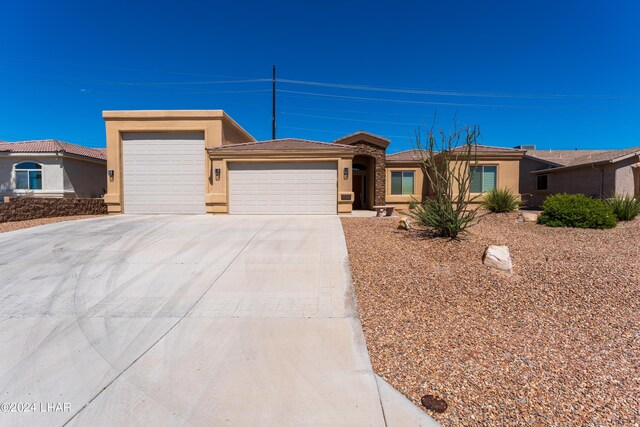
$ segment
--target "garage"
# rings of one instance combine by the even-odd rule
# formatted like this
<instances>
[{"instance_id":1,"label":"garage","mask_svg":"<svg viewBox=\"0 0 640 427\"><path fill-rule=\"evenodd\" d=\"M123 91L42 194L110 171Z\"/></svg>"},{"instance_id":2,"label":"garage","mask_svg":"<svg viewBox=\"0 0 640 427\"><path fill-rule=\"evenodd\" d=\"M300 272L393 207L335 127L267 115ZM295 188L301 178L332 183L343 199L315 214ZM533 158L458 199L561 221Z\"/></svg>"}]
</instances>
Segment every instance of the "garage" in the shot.
<instances>
[{"instance_id":1,"label":"garage","mask_svg":"<svg viewBox=\"0 0 640 427\"><path fill-rule=\"evenodd\" d=\"M205 181L204 132L131 132L122 134L123 189L124 213L161 214L198 214L205 213Z\"/></svg>"},{"instance_id":2,"label":"garage","mask_svg":"<svg viewBox=\"0 0 640 427\"><path fill-rule=\"evenodd\" d=\"M337 214L337 162L274 162L272 163L228 163L229 191L229 213L234 214Z\"/></svg>"}]
</instances>

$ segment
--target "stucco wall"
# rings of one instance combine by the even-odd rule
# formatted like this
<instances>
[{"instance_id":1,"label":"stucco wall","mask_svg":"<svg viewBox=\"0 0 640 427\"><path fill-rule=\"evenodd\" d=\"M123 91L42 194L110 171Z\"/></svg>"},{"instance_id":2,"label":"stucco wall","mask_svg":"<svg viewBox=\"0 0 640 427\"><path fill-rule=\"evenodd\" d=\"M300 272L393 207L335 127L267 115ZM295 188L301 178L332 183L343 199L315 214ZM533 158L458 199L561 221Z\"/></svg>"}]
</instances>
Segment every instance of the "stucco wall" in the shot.
<instances>
[{"instance_id":1,"label":"stucco wall","mask_svg":"<svg viewBox=\"0 0 640 427\"><path fill-rule=\"evenodd\" d=\"M0 197L15 195L26 194L38 197L64 197L64 173L62 165L62 157L28 156L0 156ZM15 181L14 166L23 162L34 162L42 165L42 190L15 190Z\"/></svg>"},{"instance_id":2,"label":"stucco wall","mask_svg":"<svg viewBox=\"0 0 640 427\"><path fill-rule=\"evenodd\" d=\"M640 185L638 173L637 171L640 166L640 156L634 156L634 157L621 161L615 164L615 194L622 194L632 196L640 195Z\"/></svg>"},{"instance_id":3,"label":"stucco wall","mask_svg":"<svg viewBox=\"0 0 640 427\"><path fill-rule=\"evenodd\" d=\"M618 164L607 164L609 165L587 166L573 169L561 170L547 174L547 190L540 191L536 190L536 176L530 173L531 177L526 177L527 183L525 187L521 187L524 193L531 193L532 195L525 198L527 207L536 208L540 206L546 197L550 194L562 193L579 194L583 194L587 196L599 197L602 194L605 198L616 194L616 177L621 166ZM621 168L628 170L631 175L631 168L629 164ZM622 171L618 173L623 176L626 171Z\"/></svg>"},{"instance_id":4,"label":"stucco wall","mask_svg":"<svg viewBox=\"0 0 640 427\"><path fill-rule=\"evenodd\" d=\"M67 188L66 189L74 192L76 197L89 198L102 197L106 191L107 182L106 173L106 164L102 163L103 164L70 158L64 158L63 162Z\"/></svg>"}]
</instances>

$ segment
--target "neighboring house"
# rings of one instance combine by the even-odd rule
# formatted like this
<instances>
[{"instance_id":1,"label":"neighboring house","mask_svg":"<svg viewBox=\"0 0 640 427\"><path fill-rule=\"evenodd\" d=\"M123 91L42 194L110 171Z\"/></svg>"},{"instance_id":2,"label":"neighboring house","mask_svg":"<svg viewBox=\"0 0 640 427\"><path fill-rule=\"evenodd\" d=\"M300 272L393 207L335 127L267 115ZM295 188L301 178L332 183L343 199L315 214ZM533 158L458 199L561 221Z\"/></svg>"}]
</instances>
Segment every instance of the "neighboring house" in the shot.
<instances>
[{"instance_id":1,"label":"neighboring house","mask_svg":"<svg viewBox=\"0 0 640 427\"><path fill-rule=\"evenodd\" d=\"M640 197L640 146L621 150L528 150L522 160L520 166L520 192L528 208L538 208L549 194L564 193L584 194L588 196L599 197L609 197L615 194L622 194Z\"/></svg>"},{"instance_id":2,"label":"neighboring house","mask_svg":"<svg viewBox=\"0 0 640 427\"><path fill-rule=\"evenodd\" d=\"M7 142L0 142L0 202L6 197L17 196L50 197L58 198L67 197L79 197L86 198L101 197L106 189L106 155L104 149L89 148L56 140L35 140L33 141Z\"/></svg>"},{"instance_id":3,"label":"neighboring house","mask_svg":"<svg viewBox=\"0 0 640 427\"><path fill-rule=\"evenodd\" d=\"M105 199L110 212L141 213L206 213L255 214L326 214L347 213L355 209L369 209L377 205L391 205L406 209L412 198L423 201L428 195L428 188L414 151L386 155L390 140L362 131L352 134L331 142L311 141L291 138L263 141L257 141L221 110L205 111L108 111L103 113L107 133L108 191ZM478 167L472 187L479 194L497 187L506 187L517 193L519 176L519 162L524 152L514 149L479 146L477 155Z\"/></svg>"}]
</instances>

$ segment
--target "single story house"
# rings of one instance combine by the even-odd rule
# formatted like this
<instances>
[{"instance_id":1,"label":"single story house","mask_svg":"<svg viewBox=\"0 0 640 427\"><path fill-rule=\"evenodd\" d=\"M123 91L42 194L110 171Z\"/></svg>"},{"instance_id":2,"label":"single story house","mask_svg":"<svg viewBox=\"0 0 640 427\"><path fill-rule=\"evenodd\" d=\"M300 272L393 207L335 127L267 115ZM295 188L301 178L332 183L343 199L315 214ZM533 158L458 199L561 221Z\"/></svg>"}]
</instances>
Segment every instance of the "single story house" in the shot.
<instances>
[{"instance_id":1,"label":"single story house","mask_svg":"<svg viewBox=\"0 0 640 427\"><path fill-rule=\"evenodd\" d=\"M68 197L91 198L102 197L106 191L106 154L104 149L91 148L56 140L31 140L15 142L0 142L0 202L6 197L20 196L47 197L59 198Z\"/></svg>"},{"instance_id":2,"label":"single story house","mask_svg":"<svg viewBox=\"0 0 640 427\"><path fill-rule=\"evenodd\" d=\"M520 192L528 208L538 208L549 194L564 193L584 194L588 196L599 197L608 197L618 194L640 197L640 147L633 147L628 149L610 150L528 150L520 163Z\"/></svg>"},{"instance_id":3,"label":"single story house","mask_svg":"<svg viewBox=\"0 0 640 427\"><path fill-rule=\"evenodd\" d=\"M110 212L143 213L290 214L326 214L347 213L355 209L370 209L379 204L407 208L412 198L423 201L429 194L428 186L420 168L420 159L415 150L387 155L388 139L362 131L329 142L313 141L291 138L263 141L257 141L222 110L190 111L104 111L103 116L106 122L108 179L105 200ZM478 151L478 167L473 186L479 194L495 187L506 187L517 193L519 182L519 162L524 152L516 149L479 146Z\"/></svg>"}]
</instances>

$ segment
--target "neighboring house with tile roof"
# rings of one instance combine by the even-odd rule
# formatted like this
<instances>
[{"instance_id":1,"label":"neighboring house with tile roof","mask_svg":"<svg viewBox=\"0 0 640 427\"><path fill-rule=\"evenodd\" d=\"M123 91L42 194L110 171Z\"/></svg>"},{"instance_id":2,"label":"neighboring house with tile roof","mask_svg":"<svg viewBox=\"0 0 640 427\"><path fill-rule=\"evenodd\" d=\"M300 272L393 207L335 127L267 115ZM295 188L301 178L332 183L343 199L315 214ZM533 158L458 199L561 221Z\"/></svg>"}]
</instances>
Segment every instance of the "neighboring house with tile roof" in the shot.
<instances>
[{"instance_id":1,"label":"neighboring house with tile roof","mask_svg":"<svg viewBox=\"0 0 640 427\"><path fill-rule=\"evenodd\" d=\"M583 194L595 197L609 197L615 194L623 194L640 197L640 147L632 147L627 149L611 150L528 150L522 160L520 167L520 192L527 206L533 208L538 208L549 194L562 193Z\"/></svg>"},{"instance_id":2,"label":"neighboring house with tile roof","mask_svg":"<svg viewBox=\"0 0 640 427\"><path fill-rule=\"evenodd\" d=\"M0 202L6 197L22 196L41 197L81 197L85 198L100 197L106 192L106 153L104 149L86 147L62 141L49 139L12 142L0 142Z\"/></svg>"}]
</instances>

